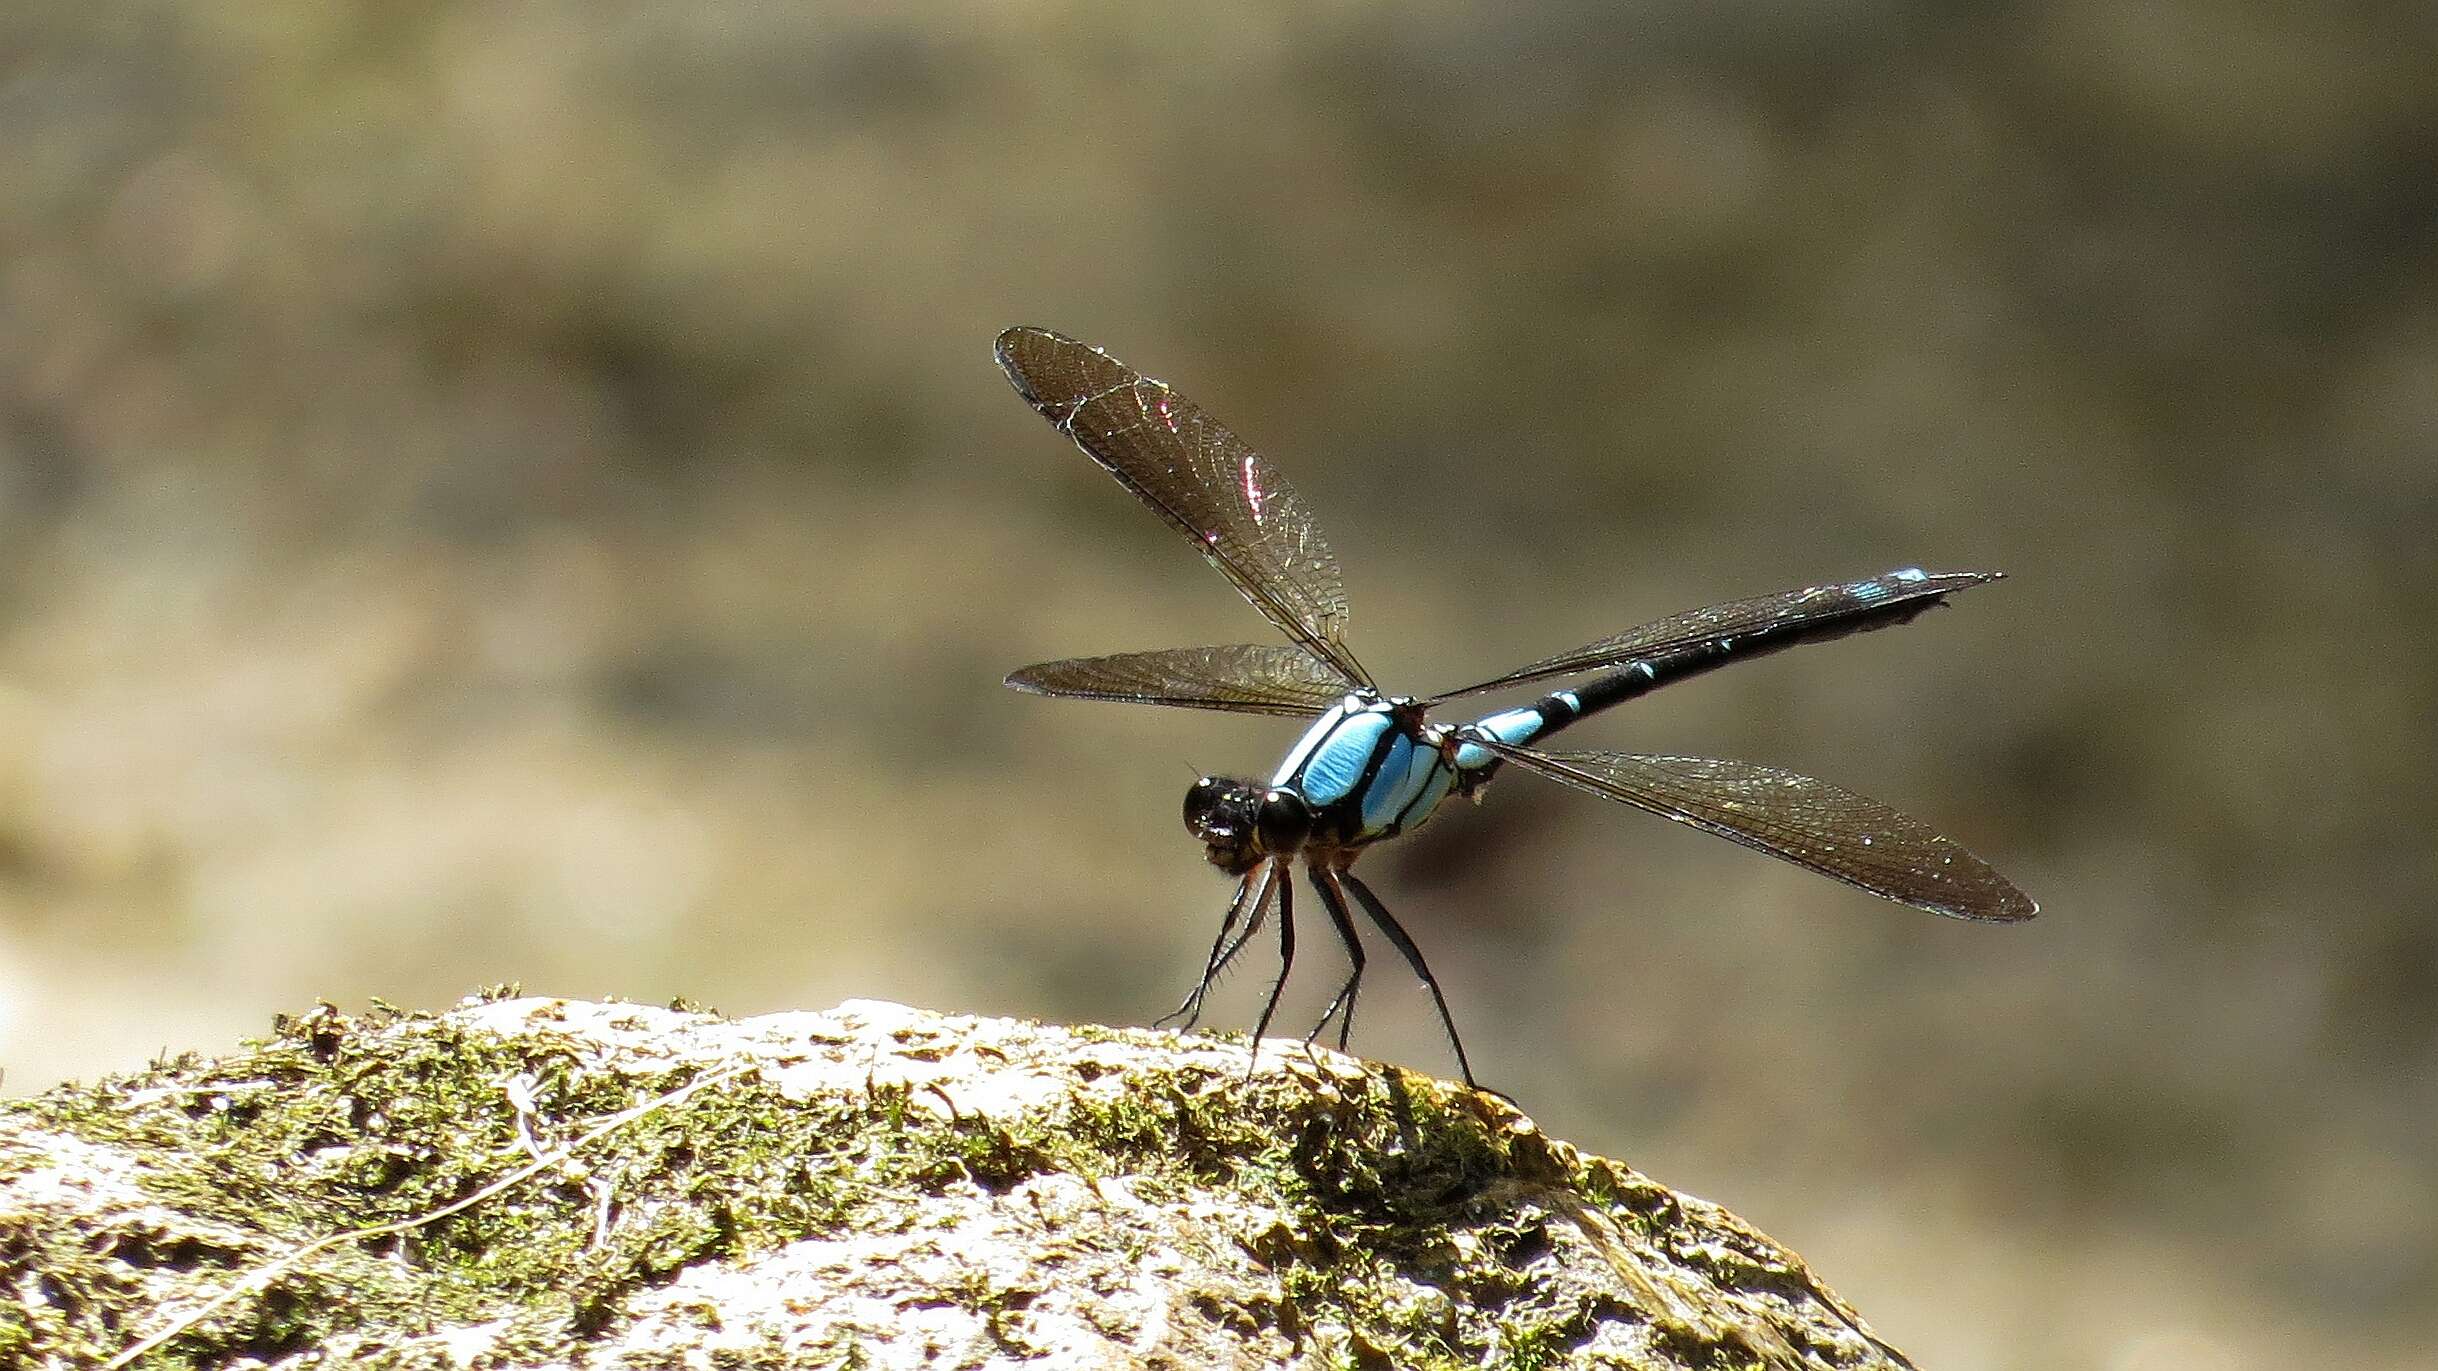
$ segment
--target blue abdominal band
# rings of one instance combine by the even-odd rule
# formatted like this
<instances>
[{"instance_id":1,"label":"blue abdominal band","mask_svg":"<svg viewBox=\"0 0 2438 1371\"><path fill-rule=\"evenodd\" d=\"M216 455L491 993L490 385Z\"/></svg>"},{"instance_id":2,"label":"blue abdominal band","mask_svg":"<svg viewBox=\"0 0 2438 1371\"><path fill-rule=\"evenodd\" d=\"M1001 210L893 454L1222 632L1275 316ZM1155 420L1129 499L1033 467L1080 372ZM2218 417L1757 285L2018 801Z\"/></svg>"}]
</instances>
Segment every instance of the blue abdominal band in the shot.
<instances>
[{"instance_id":1,"label":"blue abdominal band","mask_svg":"<svg viewBox=\"0 0 2438 1371\"><path fill-rule=\"evenodd\" d=\"M1514 745L1527 743L1540 732L1546 723L1545 716L1535 707L1522 707L1486 717L1472 726L1500 741ZM1455 755L1458 767L1468 771L1480 769L1498 760L1495 754L1477 746L1461 743Z\"/></svg>"}]
</instances>

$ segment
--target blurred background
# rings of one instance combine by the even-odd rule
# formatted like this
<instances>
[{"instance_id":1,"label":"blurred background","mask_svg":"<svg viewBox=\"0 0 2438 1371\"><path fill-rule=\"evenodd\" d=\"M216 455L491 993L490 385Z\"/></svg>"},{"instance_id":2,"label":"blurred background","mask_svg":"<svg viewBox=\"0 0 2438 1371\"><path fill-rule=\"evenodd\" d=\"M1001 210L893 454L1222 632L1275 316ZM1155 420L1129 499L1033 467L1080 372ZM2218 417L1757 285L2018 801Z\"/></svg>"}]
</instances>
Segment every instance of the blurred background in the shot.
<instances>
[{"instance_id":1,"label":"blurred background","mask_svg":"<svg viewBox=\"0 0 2438 1371\"><path fill-rule=\"evenodd\" d=\"M1347 569L1356 648L1388 684L1428 692L1695 604L1912 564L2013 574L1908 628L1743 665L1587 725L1578 745L1740 756L1827 776L1934 820L2044 902L2028 927L1952 925L1522 775L1365 863L1446 984L1478 1068L1560 1134L1732 1207L1803 1253L1893 1341L1940 1369L2423 1367L2438 1326L2438 789L2430 719L2438 701L2438 23L2424 5L1701 3L1148 7L1138 4L66 4L0 13L0 1058L9 1092L228 1043L320 998L440 1008L483 983L768 1012L867 995L955 1011L1141 1025L1187 989L1227 894L1176 818L1196 768L1267 774L1295 724L1018 697L999 677L1040 658L1272 636L1217 576L1015 399L988 353L1008 323L1056 327L1173 381L1277 461L1320 514ZM1356 1043L1369 1055L1452 1074L1427 1002L1382 950ZM1309 1023L1340 965L1313 930L1283 1024ZM1272 965L1264 948L1211 1016L1245 1028Z\"/></svg>"}]
</instances>

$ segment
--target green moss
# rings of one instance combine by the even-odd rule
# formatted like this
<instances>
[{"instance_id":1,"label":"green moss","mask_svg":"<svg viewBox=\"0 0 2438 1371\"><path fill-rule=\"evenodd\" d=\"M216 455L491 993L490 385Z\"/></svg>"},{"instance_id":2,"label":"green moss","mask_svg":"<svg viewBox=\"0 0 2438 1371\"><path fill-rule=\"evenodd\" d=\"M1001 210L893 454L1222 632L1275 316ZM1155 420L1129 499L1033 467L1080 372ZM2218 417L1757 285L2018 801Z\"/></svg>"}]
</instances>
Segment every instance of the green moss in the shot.
<instances>
[{"instance_id":1,"label":"green moss","mask_svg":"<svg viewBox=\"0 0 2438 1371\"><path fill-rule=\"evenodd\" d=\"M1115 1091L1082 1084L1059 1102L1006 1119L963 1114L899 1085L804 1099L747 1073L632 1121L562 1165L435 1223L325 1251L155 1352L145 1364L165 1368L296 1352L358 1327L408 1332L505 1319L509 1343L545 1359L619 1318L631 1296L699 1263L735 1260L804 1238L888 1230L911 1220L926 1198L970 1185L995 1194L1047 1174L1123 1179L1148 1201L1205 1198L1278 1217L1261 1231L1226 1235L1276 1280L1274 1297L1210 1291L1214 1319L1355 1365L1549 1367L1588 1337L1602 1311L1540 1299L1524 1269L1551 1247L1550 1215L1502 1200L1522 1187L1569 1192L1646 1237L1686 1225L1686 1213L1661 1186L1547 1143L1485 1100L1401 1071L1325 1083L1283 1072L1221 1077L1202 1067L1128 1073ZM0 1230L0 1280L42 1279L46 1300L0 1309L0 1362L107 1357L151 1322L142 1276L154 1267L202 1275L192 1288L215 1290L308 1240L429 1213L461 1199L610 1117L686 1084L701 1067L604 1070L598 1045L531 1027L511 1038L385 1009L351 1020L325 1008L218 1062L186 1061L5 1106L8 1118L146 1157L141 1188L180 1221L157 1232L122 1232L100 1253L76 1235ZM977 1279L955 1293L1011 1352L1025 1351L1016 1313L1036 1294ZM1750 1353L1689 1328L1653 1329L1691 1364L1722 1364ZM1739 1281L1795 1279L1733 1253L1721 1254ZM864 1365L867 1354L843 1334L836 1364ZM1149 1035L1101 1031L1099 1039L1141 1046Z\"/></svg>"},{"instance_id":2,"label":"green moss","mask_svg":"<svg viewBox=\"0 0 2438 1371\"><path fill-rule=\"evenodd\" d=\"M1500 1337L1498 1355L1503 1365L1511 1371L1538 1371L1565 1364L1573 1342L1551 1325L1504 1320L1498 1320L1497 1325Z\"/></svg>"},{"instance_id":3,"label":"green moss","mask_svg":"<svg viewBox=\"0 0 2438 1371\"><path fill-rule=\"evenodd\" d=\"M526 1162L510 1081L559 1134L534 1140L554 1148L588 1125L687 1082L691 1069L640 1077L589 1069L576 1044L553 1045L546 1034L505 1040L439 1020L405 1020L381 1010L353 1024L327 1013L281 1024L280 1035L215 1063L169 1062L137 1076L59 1090L10 1107L16 1120L148 1158L139 1186L192 1230L155 1239L124 1234L107 1253L81 1253L66 1234L0 1233L0 1279L38 1272L57 1289L56 1320L0 1325L0 1341L80 1359L115 1350L128 1339L114 1316L143 1268L218 1269L224 1282L318 1236L429 1214ZM622 1129L560 1169L415 1231L329 1252L154 1354L162 1367L292 1351L349 1326L423 1327L534 1315L590 1326L610 1317L626 1294L701 1261L724 1259L870 1217L895 1180L977 1162L972 1138L931 1139L880 1123L862 1103L790 1101L747 1076ZM594 1232L602 1206L649 1217Z\"/></svg>"}]
</instances>

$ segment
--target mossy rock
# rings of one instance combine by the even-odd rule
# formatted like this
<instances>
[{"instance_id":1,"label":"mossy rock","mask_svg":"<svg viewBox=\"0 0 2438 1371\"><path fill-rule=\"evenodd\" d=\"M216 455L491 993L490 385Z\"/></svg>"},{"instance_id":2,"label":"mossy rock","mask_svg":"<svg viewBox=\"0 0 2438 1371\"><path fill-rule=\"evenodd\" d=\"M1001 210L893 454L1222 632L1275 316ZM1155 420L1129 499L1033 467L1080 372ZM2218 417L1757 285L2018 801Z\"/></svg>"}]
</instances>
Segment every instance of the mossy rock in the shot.
<instances>
[{"instance_id":1,"label":"mossy rock","mask_svg":"<svg viewBox=\"0 0 2438 1371\"><path fill-rule=\"evenodd\" d=\"M1245 1041L930 1014L876 1001L740 1021L673 1008L493 997L442 1015L314 1013L241 1050L0 1105L0 1366L276 1367L368 1363L391 1367L1908 1367L1795 1257L1723 1210L1551 1139L1498 1098L1326 1052L1266 1044L1250 1074Z\"/></svg>"}]
</instances>

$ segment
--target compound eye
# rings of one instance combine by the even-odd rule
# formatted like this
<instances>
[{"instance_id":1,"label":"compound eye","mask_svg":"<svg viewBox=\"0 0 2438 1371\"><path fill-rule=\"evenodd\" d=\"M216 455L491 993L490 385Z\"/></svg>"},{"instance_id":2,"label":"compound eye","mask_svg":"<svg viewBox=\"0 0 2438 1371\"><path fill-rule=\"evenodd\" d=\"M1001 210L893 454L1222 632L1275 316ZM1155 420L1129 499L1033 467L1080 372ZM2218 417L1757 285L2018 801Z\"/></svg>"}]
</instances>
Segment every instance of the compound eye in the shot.
<instances>
[{"instance_id":1,"label":"compound eye","mask_svg":"<svg viewBox=\"0 0 2438 1371\"><path fill-rule=\"evenodd\" d=\"M1290 855L1301 849L1310 836L1313 825L1312 812L1300 795L1291 790L1271 789L1263 795L1256 817L1256 834L1261 848L1272 855Z\"/></svg>"},{"instance_id":2,"label":"compound eye","mask_svg":"<svg viewBox=\"0 0 2438 1371\"><path fill-rule=\"evenodd\" d=\"M1199 835L1211 832L1214 814L1223 803L1231 789L1229 782L1219 777L1206 776L1198 779L1189 789L1183 803L1183 818L1189 830Z\"/></svg>"}]
</instances>

